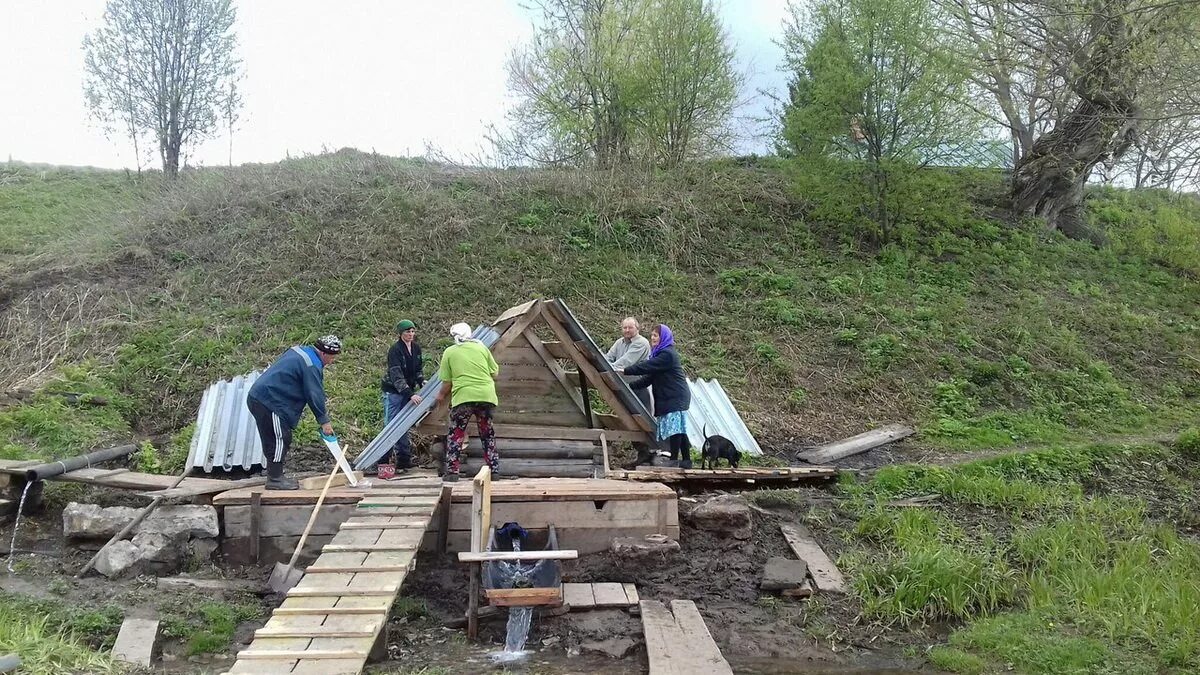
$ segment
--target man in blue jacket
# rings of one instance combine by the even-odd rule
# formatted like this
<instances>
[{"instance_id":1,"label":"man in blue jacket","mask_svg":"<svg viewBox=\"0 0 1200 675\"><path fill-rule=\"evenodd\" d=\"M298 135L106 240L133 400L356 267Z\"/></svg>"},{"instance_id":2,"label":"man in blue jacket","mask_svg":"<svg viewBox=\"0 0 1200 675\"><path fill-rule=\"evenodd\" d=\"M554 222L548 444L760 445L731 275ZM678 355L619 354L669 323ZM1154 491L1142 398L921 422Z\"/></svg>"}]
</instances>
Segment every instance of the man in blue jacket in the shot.
<instances>
[{"instance_id":1,"label":"man in blue jacket","mask_svg":"<svg viewBox=\"0 0 1200 675\"><path fill-rule=\"evenodd\" d=\"M313 346L293 346L274 362L255 382L248 393L247 405L256 422L267 464L267 490L298 490L298 481L284 477L284 464L291 441L293 429L297 426L306 404L311 409L324 435L332 438L334 434L327 411L323 380L324 367L334 362L343 348L338 336L328 335L317 340Z\"/></svg>"}]
</instances>

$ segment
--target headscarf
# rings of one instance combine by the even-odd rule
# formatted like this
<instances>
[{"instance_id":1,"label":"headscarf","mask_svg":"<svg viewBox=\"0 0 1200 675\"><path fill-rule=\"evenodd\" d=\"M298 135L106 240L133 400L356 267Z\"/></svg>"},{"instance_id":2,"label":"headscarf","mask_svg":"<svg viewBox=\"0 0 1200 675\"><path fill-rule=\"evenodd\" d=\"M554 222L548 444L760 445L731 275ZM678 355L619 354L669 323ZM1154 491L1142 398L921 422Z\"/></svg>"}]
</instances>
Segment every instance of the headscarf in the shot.
<instances>
[{"instance_id":1,"label":"headscarf","mask_svg":"<svg viewBox=\"0 0 1200 675\"><path fill-rule=\"evenodd\" d=\"M470 326L464 322L460 322L451 326L450 333L457 344L474 341L479 341L471 337L472 332Z\"/></svg>"},{"instance_id":2,"label":"headscarf","mask_svg":"<svg viewBox=\"0 0 1200 675\"><path fill-rule=\"evenodd\" d=\"M674 341L673 334L666 324L659 324L658 329L660 337L659 343L651 350L651 357L657 356L661 352L666 349L674 346Z\"/></svg>"}]
</instances>

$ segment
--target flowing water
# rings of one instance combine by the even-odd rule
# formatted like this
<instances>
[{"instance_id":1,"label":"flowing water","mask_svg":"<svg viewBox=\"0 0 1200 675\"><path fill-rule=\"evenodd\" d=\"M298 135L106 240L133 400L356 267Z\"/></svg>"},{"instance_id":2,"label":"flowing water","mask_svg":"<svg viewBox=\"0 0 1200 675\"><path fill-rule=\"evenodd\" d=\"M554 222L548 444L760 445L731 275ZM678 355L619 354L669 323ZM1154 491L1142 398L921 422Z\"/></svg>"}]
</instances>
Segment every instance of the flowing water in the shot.
<instances>
[{"instance_id":1,"label":"flowing water","mask_svg":"<svg viewBox=\"0 0 1200 675\"><path fill-rule=\"evenodd\" d=\"M527 641L533 611L533 607L510 607L504 651L490 653L490 658L494 664L505 664L524 660L531 652L524 649ZM529 575L533 568L515 561L511 564L500 562L500 569L509 582L506 586L513 588L528 587L532 585L529 579ZM518 537L512 537L512 551L521 551Z\"/></svg>"},{"instance_id":2,"label":"flowing water","mask_svg":"<svg viewBox=\"0 0 1200 675\"><path fill-rule=\"evenodd\" d=\"M34 485L34 481L27 481L24 489L22 493L14 523L14 527L10 545L10 552L7 562L7 569L11 574L15 571L13 566L16 548L16 541L26 498L30 489Z\"/></svg>"}]
</instances>

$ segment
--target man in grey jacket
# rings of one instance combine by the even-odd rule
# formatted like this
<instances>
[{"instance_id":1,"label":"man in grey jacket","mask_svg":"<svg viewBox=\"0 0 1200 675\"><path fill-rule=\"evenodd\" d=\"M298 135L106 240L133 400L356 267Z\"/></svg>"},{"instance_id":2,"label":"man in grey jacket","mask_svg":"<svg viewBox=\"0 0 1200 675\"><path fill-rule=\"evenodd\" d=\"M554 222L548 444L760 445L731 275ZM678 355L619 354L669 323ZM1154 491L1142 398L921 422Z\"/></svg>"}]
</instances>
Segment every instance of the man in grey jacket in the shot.
<instances>
[{"instance_id":1,"label":"man in grey jacket","mask_svg":"<svg viewBox=\"0 0 1200 675\"><path fill-rule=\"evenodd\" d=\"M615 369L621 370L647 359L651 350L649 342L646 338L640 335L640 325L634 317L626 317L621 324L622 337L616 340L606 355L607 360L612 364ZM650 396L648 389L635 390L635 393L645 406L647 410L653 414Z\"/></svg>"}]
</instances>

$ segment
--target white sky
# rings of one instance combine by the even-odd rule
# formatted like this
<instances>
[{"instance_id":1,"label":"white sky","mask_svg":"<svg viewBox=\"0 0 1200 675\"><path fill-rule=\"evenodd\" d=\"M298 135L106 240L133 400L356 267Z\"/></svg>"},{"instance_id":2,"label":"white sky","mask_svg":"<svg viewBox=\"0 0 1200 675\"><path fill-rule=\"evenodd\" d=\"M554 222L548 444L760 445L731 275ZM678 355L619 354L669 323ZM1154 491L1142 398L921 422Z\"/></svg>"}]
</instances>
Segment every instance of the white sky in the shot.
<instances>
[{"instance_id":1,"label":"white sky","mask_svg":"<svg viewBox=\"0 0 1200 675\"><path fill-rule=\"evenodd\" d=\"M390 155L422 156L428 143L456 156L478 153L488 123L501 123L507 104L505 62L511 50L531 36L533 15L514 0L345 0L335 3L310 0L234 0L238 10L237 30L245 74L242 86L244 105L233 139L233 163L262 162L349 146ZM105 0L0 0L0 159L117 168L135 165L127 139L108 140L86 112L82 91L82 39L102 18ZM748 74L747 103L739 112L747 118L763 117L766 103L757 90L781 91L785 75L776 71L782 55L774 44L786 12L786 0L725 0L721 13L735 43L742 70ZM228 137L222 134L193 150L191 164L225 164L228 159ZM739 150L763 152L770 144L762 138L747 138Z\"/></svg>"}]
</instances>

